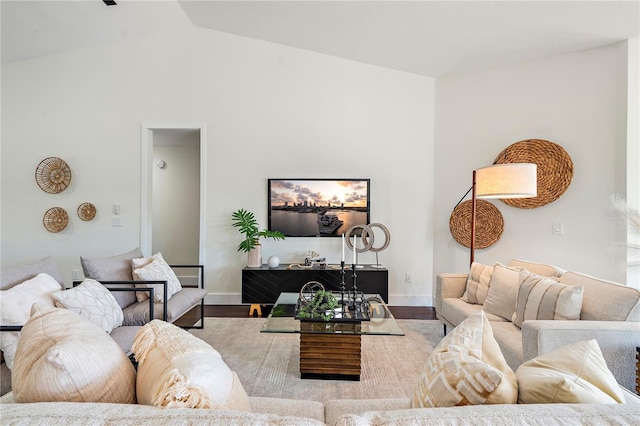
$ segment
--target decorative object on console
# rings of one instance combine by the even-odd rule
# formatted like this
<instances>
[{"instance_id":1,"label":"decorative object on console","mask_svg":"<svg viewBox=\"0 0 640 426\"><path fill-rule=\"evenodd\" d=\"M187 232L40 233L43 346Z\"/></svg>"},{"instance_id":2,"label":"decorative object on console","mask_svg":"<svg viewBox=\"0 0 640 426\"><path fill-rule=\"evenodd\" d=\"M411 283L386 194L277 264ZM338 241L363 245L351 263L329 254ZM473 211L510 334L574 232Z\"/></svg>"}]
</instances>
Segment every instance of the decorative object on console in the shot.
<instances>
[{"instance_id":1,"label":"decorative object on console","mask_svg":"<svg viewBox=\"0 0 640 426\"><path fill-rule=\"evenodd\" d=\"M268 258L267 263L270 268L277 268L279 265L280 264L280 260L278 256L273 255Z\"/></svg>"},{"instance_id":2,"label":"decorative object on console","mask_svg":"<svg viewBox=\"0 0 640 426\"><path fill-rule=\"evenodd\" d=\"M556 143L540 139L528 139L514 143L501 152L495 159L494 164L532 163L537 165L537 190L535 196L524 198L517 198L501 199L504 203L513 207L528 209L540 207L557 200L566 190L570 185L574 172L572 160L566 151Z\"/></svg>"},{"instance_id":3,"label":"decorative object on console","mask_svg":"<svg viewBox=\"0 0 640 426\"><path fill-rule=\"evenodd\" d=\"M258 223L253 213L242 209L240 209L232 213L232 226L237 228L246 238L238 245L238 251L243 251L248 253L248 267L261 267L262 263L261 246L258 240L262 237L267 238L271 238L275 240L285 240L285 235L278 231L272 231L265 229L259 231Z\"/></svg>"},{"instance_id":4,"label":"decorative object on console","mask_svg":"<svg viewBox=\"0 0 640 426\"><path fill-rule=\"evenodd\" d=\"M57 157L48 157L41 161L36 168L35 173L35 179L39 187L44 191L51 194L58 194L65 190L69 185L71 181L71 169L65 161Z\"/></svg>"},{"instance_id":5,"label":"decorative object on console","mask_svg":"<svg viewBox=\"0 0 640 426\"><path fill-rule=\"evenodd\" d=\"M96 214L96 208L92 203L86 202L81 204L80 204L77 210L77 213L80 219L84 221L88 221L93 220Z\"/></svg>"},{"instance_id":6,"label":"decorative object on console","mask_svg":"<svg viewBox=\"0 0 640 426\"><path fill-rule=\"evenodd\" d=\"M53 207L46 211L43 217L43 225L49 232L56 233L63 231L67 227L69 218L67 212L63 208L59 207Z\"/></svg>"},{"instance_id":7,"label":"decorative object on console","mask_svg":"<svg viewBox=\"0 0 640 426\"><path fill-rule=\"evenodd\" d=\"M384 267L379 263L378 253L387 249L390 243L391 236L389 231L387 227L380 223L372 223L368 225L372 232L375 227L381 229L384 234L385 238L384 243L378 247L374 247L372 242L369 251L376 253L376 264L371 266L378 268ZM362 237L364 246L368 246L368 240L369 236L363 233ZM374 237L373 232L371 235L372 241Z\"/></svg>"},{"instance_id":8,"label":"decorative object on console","mask_svg":"<svg viewBox=\"0 0 640 426\"><path fill-rule=\"evenodd\" d=\"M470 252L470 265L473 264L476 241L476 230L477 200L481 198L497 198L502 199L535 197L537 193L536 190L536 172L537 168L536 164L524 163L515 163L511 164L496 164L478 169L472 171L472 186L457 204L456 209L469 192L472 192L471 207Z\"/></svg>"}]
</instances>

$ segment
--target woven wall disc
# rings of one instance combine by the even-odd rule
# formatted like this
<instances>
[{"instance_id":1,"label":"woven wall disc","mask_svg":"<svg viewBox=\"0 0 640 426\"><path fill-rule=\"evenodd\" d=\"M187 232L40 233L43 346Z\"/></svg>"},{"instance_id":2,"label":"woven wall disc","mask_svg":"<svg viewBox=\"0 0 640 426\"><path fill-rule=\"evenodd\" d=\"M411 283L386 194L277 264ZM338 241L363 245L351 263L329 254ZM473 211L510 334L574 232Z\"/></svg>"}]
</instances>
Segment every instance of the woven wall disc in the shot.
<instances>
[{"instance_id":1,"label":"woven wall disc","mask_svg":"<svg viewBox=\"0 0 640 426\"><path fill-rule=\"evenodd\" d=\"M481 249L489 247L499 240L504 228L504 219L498 208L488 201L478 199L476 207L476 229L475 248ZM459 204L453 211L450 217L449 224L450 230L453 237L458 243L466 247L470 247L471 235L471 217L472 201L468 200Z\"/></svg>"},{"instance_id":2,"label":"woven wall disc","mask_svg":"<svg viewBox=\"0 0 640 426\"><path fill-rule=\"evenodd\" d=\"M89 221L93 219L95 217L96 213L96 208L93 204L87 202L80 204L80 205L77 210L77 213L81 220L85 221Z\"/></svg>"},{"instance_id":3,"label":"woven wall disc","mask_svg":"<svg viewBox=\"0 0 640 426\"><path fill-rule=\"evenodd\" d=\"M500 200L510 206L527 209L536 208L550 203L558 199L570 185L574 172L573 163L569 155L560 145L546 140L536 139L518 141L505 149L496 157L494 164L517 163L537 163L537 196L532 198L508 199Z\"/></svg>"},{"instance_id":4,"label":"woven wall disc","mask_svg":"<svg viewBox=\"0 0 640 426\"><path fill-rule=\"evenodd\" d=\"M63 230L67 227L69 218L67 212L63 208L59 207L54 207L47 210L44 215L43 220L44 227L50 232L55 233L61 232Z\"/></svg>"},{"instance_id":5,"label":"woven wall disc","mask_svg":"<svg viewBox=\"0 0 640 426\"><path fill-rule=\"evenodd\" d=\"M65 190L69 185L71 181L71 169L65 161L56 157L48 157L41 161L36 168L35 173L35 178L37 183L42 190L48 193L57 194Z\"/></svg>"}]
</instances>

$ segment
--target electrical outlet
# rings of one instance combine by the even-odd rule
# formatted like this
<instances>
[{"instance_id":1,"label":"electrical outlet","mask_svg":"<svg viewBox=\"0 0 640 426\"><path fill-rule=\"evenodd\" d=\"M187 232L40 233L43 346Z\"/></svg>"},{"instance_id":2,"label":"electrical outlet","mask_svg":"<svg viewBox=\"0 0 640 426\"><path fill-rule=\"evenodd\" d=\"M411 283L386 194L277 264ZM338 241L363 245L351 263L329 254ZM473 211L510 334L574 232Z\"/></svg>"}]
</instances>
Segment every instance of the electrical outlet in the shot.
<instances>
[{"instance_id":1,"label":"electrical outlet","mask_svg":"<svg viewBox=\"0 0 640 426\"><path fill-rule=\"evenodd\" d=\"M405 276L405 282L408 283L412 283L412 274L410 273L406 273Z\"/></svg>"},{"instance_id":2,"label":"electrical outlet","mask_svg":"<svg viewBox=\"0 0 640 426\"><path fill-rule=\"evenodd\" d=\"M112 227L122 227L123 225L122 217L120 216L112 216Z\"/></svg>"},{"instance_id":3,"label":"electrical outlet","mask_svg":"<svg viewBox=\"0 0 640 426\"><path fill-rule=\"evenodd\" d=\"M552 225L552 234L555 235L562 235L563 233L563 223L561 222L554 222Z\"/></svg>"},{"instance_id":4,"label":"electrical outlet","mask_svg":"<svg viewBox=\"0 0 640 426\"><path fill-rule=\"evenodd\" d=\"M81 280L80 271L76 269L75 269L73 270L72 271L72 279L75 281Z\"/></svg>"}]
</instances>

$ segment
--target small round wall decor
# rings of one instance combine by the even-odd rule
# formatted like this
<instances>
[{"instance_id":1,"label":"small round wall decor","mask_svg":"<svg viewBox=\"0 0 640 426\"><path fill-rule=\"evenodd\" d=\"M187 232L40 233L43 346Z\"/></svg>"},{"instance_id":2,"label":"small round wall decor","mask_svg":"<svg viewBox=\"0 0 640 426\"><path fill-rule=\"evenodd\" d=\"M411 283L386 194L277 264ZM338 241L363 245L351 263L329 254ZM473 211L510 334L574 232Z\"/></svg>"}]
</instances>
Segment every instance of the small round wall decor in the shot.
<instances>
[{"instance_id":1,"label":"small round wall decor","mask_svg":"<svg viewBox=\"0 0 640 426\"><path fill-rule=\"evenodd\" d=\"M81 204L80 205L77 210L77 213L80 219L84 221L89 221L93 219L95 217L96 213L96 207L91 203L86 202Z\"/></svg>"},{"instance_id":2,"label":"small round wall decor","mask_svg":"<svg viewBox=\"0 0 640 426\"><path fill-rule=\"evenodd\" d=\"M63 208L59 207L54 207L47 210L44 215L43 220L43 225L49 232L56 233L60 232L67 227L69 218L67 212Z\"/></svg>"},{"instance_id":3,"label":"small round wall decor","mask_svg":"<svg viewBox=\"0 0 640 426\"><path fill-rule=\"evenodd\" d=\"M476 225L475 248L480 249L489 247L499 240L503 231L504 225L504 219L498 208L488 201L478 199L476 207ZM460 244L466 247L470 247L471 237L471 231L472 201L468 200L459 204L453 211L450 217L449 225L451 233L455 240Z\"/></svg>"},{"instance_id":4,"label":"small round wall decor","mask_svg":"<svg viewBox=\"0 0 640 426\"><path fill-rule=\"evenodd\" d=\"M52 194L57 194L65 190L69 185L71 181L71 169L65 161L57 157L48 157L41 161L36 168L35 173L35 178L38 185L45 192Z\"/></svg>"}]
</instances>

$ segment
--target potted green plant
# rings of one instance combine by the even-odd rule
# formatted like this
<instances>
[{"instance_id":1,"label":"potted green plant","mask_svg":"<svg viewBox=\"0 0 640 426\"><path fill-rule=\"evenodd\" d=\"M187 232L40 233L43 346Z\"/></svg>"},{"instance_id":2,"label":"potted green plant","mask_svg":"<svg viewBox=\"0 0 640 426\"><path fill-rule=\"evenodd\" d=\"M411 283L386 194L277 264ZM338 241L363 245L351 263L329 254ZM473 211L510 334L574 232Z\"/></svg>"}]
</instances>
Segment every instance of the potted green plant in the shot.
<instances>
[{"instance_id":1,"label":"potted green plant","mask_svg":"<svg viewBox=\"0 0 640 426\"><path fill-rule=\"evenodd\" d=\"M242 209L240 209L232 213L232 226L237 228L246 237L240 243L238 247L238 251L242 251L248 253L248 267L260 267L262 264L260 238L271 238L275 240L285 240L285 235L278 231L270 231L266 229L260 230L256 219L253 213Z\"/></svg>"}]
</instances>

